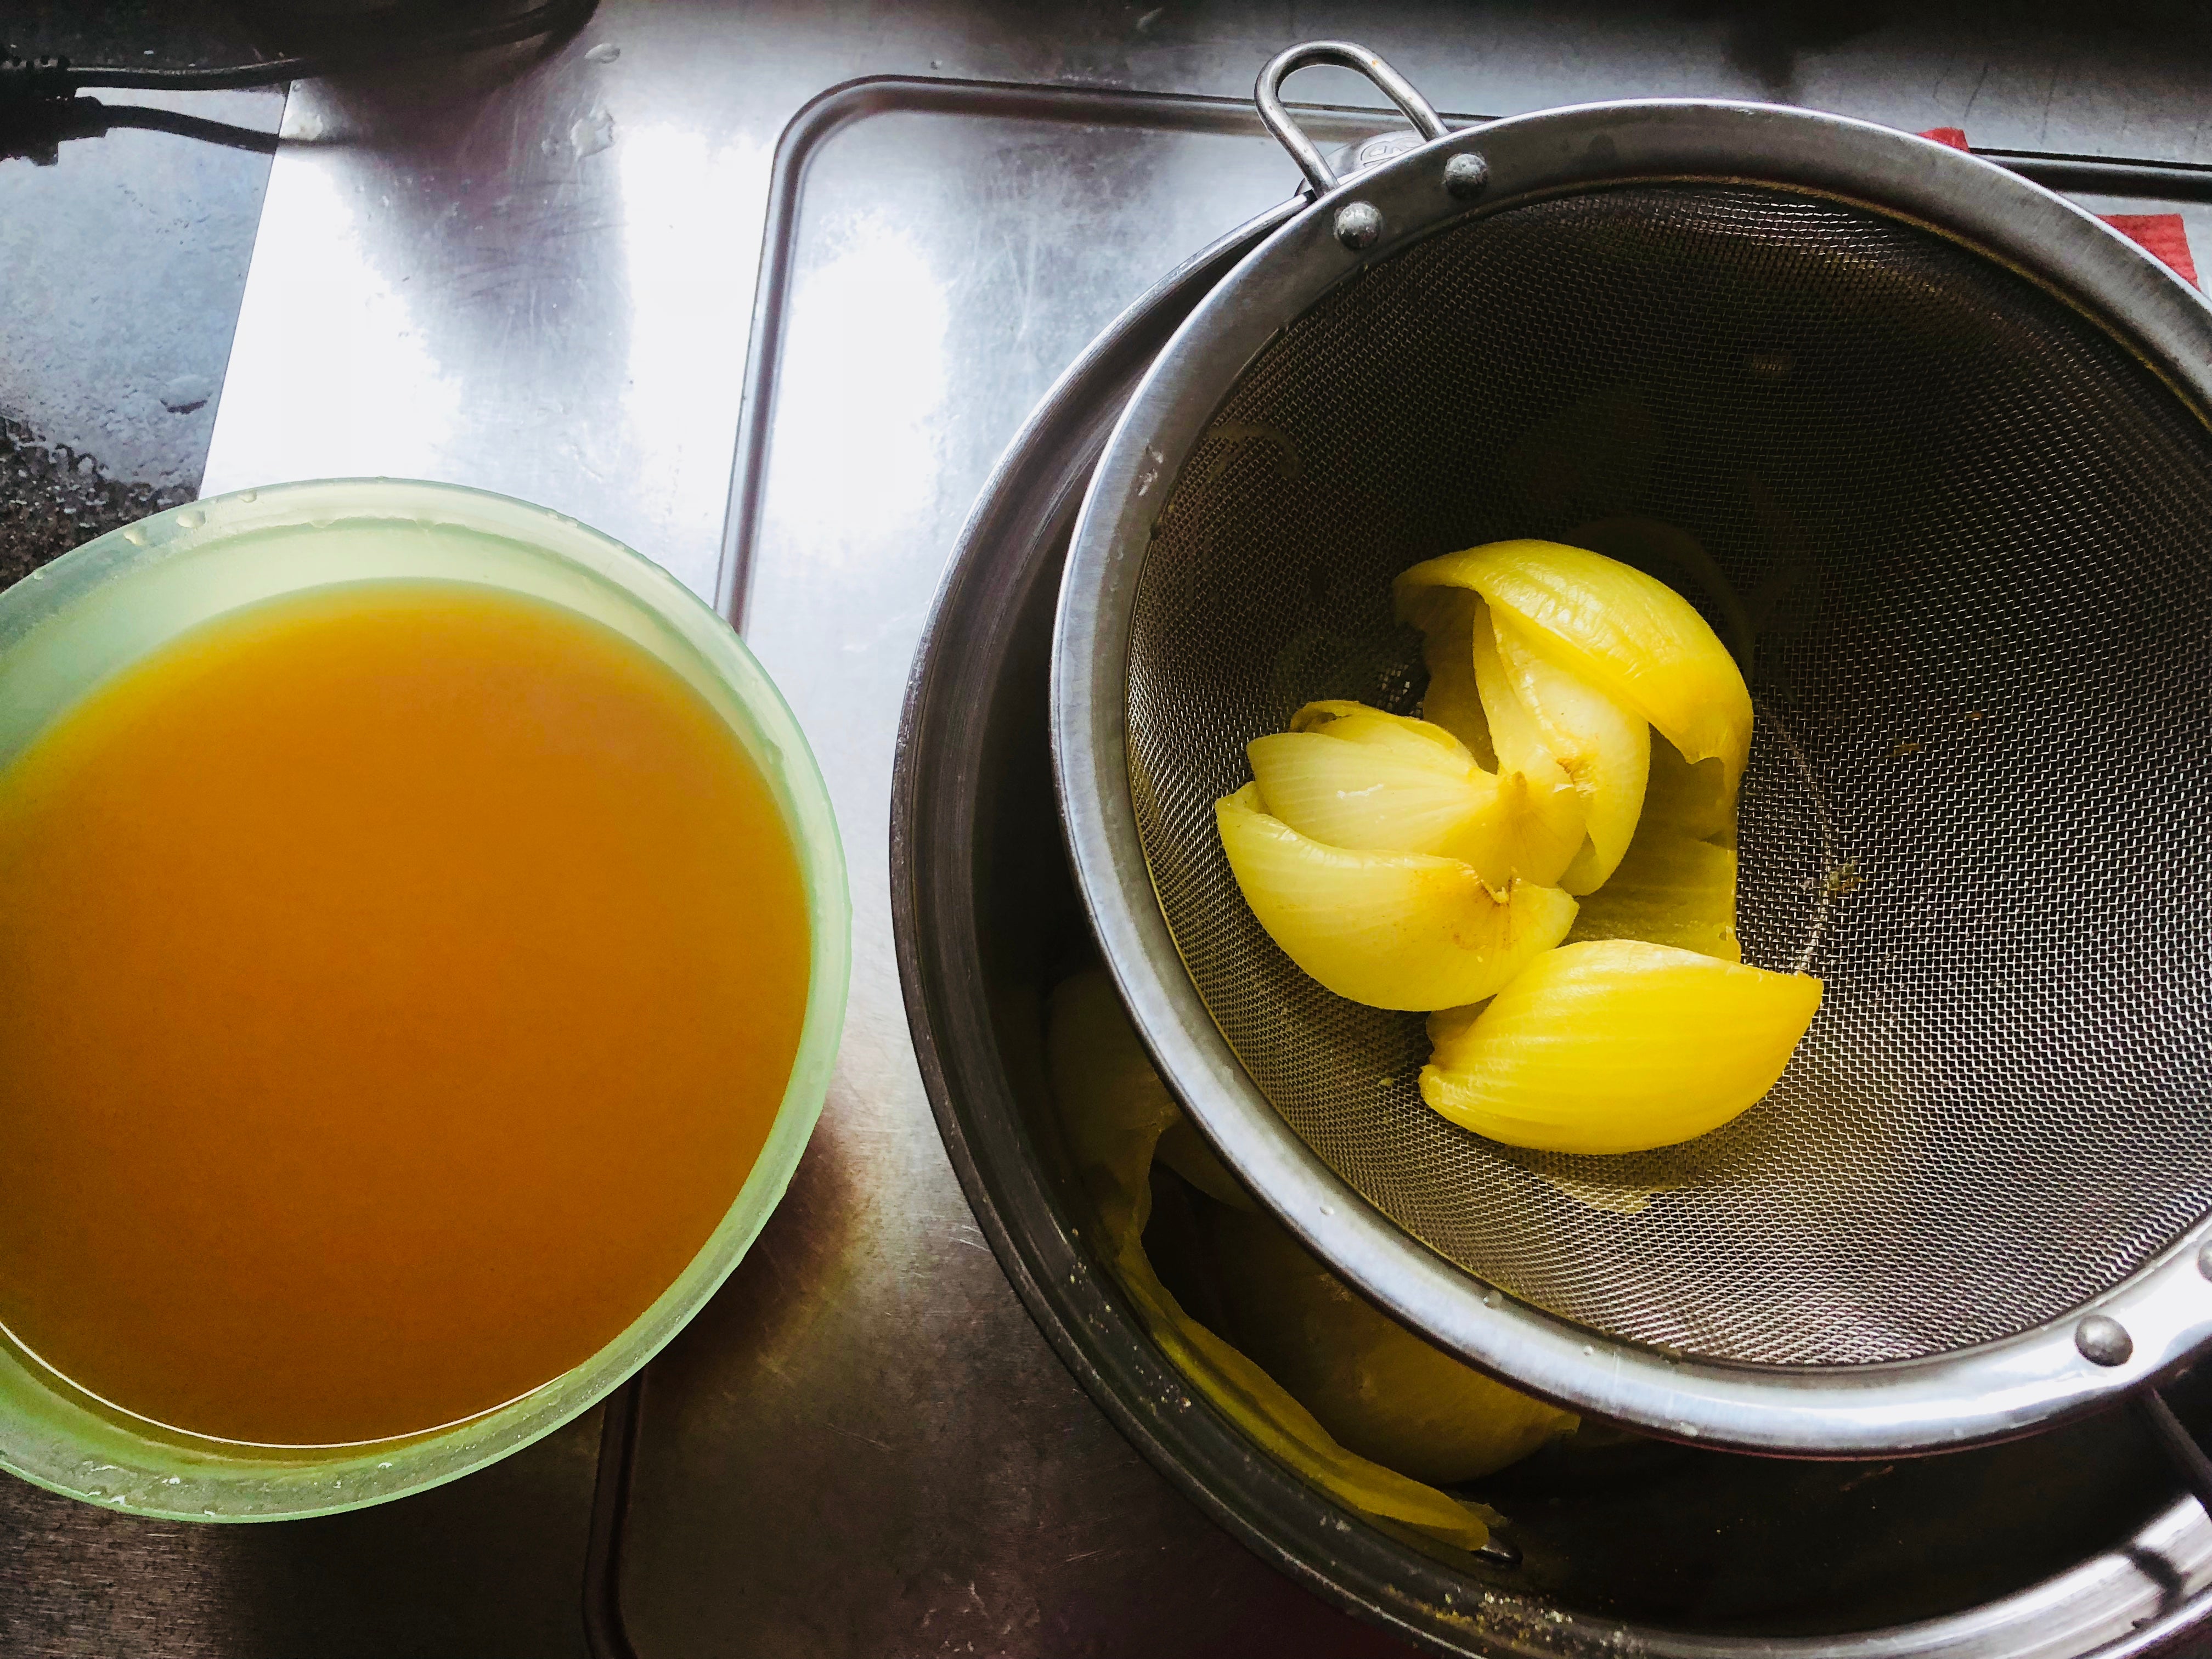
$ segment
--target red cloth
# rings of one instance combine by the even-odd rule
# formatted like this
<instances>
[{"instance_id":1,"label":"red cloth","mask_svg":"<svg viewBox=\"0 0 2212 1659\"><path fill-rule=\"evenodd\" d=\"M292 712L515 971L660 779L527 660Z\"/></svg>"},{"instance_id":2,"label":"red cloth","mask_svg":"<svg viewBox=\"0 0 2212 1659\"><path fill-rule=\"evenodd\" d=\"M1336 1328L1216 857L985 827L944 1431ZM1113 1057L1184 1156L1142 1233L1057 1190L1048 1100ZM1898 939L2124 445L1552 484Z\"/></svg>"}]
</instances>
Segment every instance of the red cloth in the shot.
<instances>
[{"instance_id":1,"label":"red cloth","mask_svg":"<svg viewBox=\"0 0 2212 1659\"><path fill-rule=\"evenodd\" d=\"M2192 283L2201 285L2188 240L2185 222L2179 213L2143 215L2101 215L2106 222L2131 239Z\"/></svg>"},{"instance_id":2,"label":"red cloth","mask_svg":"<svg viewBox=\"0 0 2212 1659\"><path fill-rule=\"evenodd\" d=\"M2201 286L2188 240L2185 222L2179 213L2099 216L2104 222L2139 245L2194 285ZM1941 127L1923 131L1919 136L1961 150L1970 149L1963 129Z\"/></svg>"}]
</instances>

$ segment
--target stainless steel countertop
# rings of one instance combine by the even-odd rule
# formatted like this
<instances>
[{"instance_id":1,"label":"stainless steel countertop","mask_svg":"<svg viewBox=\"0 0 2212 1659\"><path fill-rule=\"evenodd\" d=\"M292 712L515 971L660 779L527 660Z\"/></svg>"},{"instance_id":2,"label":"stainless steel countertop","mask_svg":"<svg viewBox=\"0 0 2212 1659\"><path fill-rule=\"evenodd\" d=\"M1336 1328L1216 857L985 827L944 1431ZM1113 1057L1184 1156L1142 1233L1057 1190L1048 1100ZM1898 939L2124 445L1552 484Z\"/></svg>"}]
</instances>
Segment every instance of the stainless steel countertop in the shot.
<instances>
[{"instance_id":1,"label":"stainless steel countertop","mask_svg":"<svg viewBox=\"0 0 2212 1659\"><path fill-rule=\"evenodd\" d=\"M1958 19L1938 7L1795 54L1763 5L1670 10L1534 3L1113 4L613 0L555 54L293 92L206 462L204 494L291 477L387 472L444 478L529 496L606 529L732 608L811 735L842 817L854 884L856 974L838 1082L790 1199L724 1294L648 1373L620 1605L639 1653L860 1655L1389 1651L1243 1554L1137 1460L1054 1360L988 1254L945 1158L915 1070L893 964L886 883L888 786L900 699L915 642L955 532L994 456L1052 376L1123 302L1210 236L1290 191L1295 173L1249 125L878 112L823 137L800 181L756 538L725 592L730 503L762 238L779 134L824 88L873 74L1133 89L1242 100L1265 56L1294 39L1346 35L1379 48L1443 108L1498 113L1628 93L1781 96L1913 128L1964 125L1979 144L2212 161L2212 66L2142 40ZM271 1530L203 1530L143 1523L11 1486L0 1492L0 1650L41 1654L581 1653L578 1604L598 1415L489 1472L388 1510ZM1317 70L1292 84L1301 100L1369 103L1362 83Z\"/></svg>"}]
</instances>

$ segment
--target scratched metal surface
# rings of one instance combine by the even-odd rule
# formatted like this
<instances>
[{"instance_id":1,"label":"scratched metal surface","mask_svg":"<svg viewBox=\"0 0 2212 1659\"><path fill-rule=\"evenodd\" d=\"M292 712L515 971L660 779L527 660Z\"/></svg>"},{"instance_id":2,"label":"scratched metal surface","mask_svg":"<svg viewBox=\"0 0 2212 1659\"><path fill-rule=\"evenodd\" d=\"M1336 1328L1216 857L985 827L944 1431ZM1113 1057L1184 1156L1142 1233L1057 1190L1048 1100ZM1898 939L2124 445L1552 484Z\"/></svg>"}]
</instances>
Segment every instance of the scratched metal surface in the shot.
<instances>
[{"instance_id":1,"label":"scratched metal surface","mask_svg":"<svg viewBox=\"0 0 2212 1659\"><path fill-rule=\"evenodd\" d=\"M276 89L204 95L121 94L103 100L113 118L188 113L236 129L237 145L218 144L160 131L118 127L103 136L60 140L0 132L0 271L6 274L8 302L0 307L0 586L92 535L192 497L208 445L271 159L247 144L258 139L273 150L284 94ZM65 42L81 52L104 44L94 36Z\"/></svg>"},{"instance_id":2,"label":"scratched metal surface","mask_svg":"<svg viewBox=\"0 0 2212 1659\"><path fill-rule=\"evenodd\" d=\"M1245 139L1042 130L990 134L885 118L825 144L792 314L759 544L743 597L748 632L812 732L847 830L854 874L858 969L842 1075L791 1201L729 1289L651 1373L623 1594L632 1637L646 1655L1194 1652L1258 1646L1350 1654L1377 1645L1246 1558L1134 1458L1053 1359L979 1242L921 1098L893 972L883 870L890 754L907 663L952 534L990 459L1053 373L1112 310L1183 253L1287 187L1290 169ZM532 495L628 538L705 594L716 592L763 212L776 135L815 93L854 76L891 72L1245 96L1259 61L1291 40L1343 33L1382 49L1445 107L1500 112L1632 92L1783 96L1911 127L1964 124L1983 144L2211 161L2212 53L2180 50L2170 27L2083 33L2060 9L1919 6L1863 27L1859 12L1717 0L1684 8L1580 4L1141 3L609 0L586 33L543 64L298 88L291 99L204 471L209 492L295 476L409 471ZM582 1651L576 1607L595 1432L590 1419L489 1473L389 1510L276 1530L164 1528L0 1487L0 1652L58 1655L556 1654ZM1365 102L1358 85L1317 70L1294 86L1300 98ZM82 386L114 374L87 343Z\"/></svg>"},{"instance_id":3,"label":"scratched metal surface","mask_svg":"<svg viewBox=\"0 0 2212 1659\"><path fill-rule=\"evenodd\" d=\"M775 410L743 610L749 634L823 745L855 870L858 1037L800 1181L737 1287L657 1365L646 1395L621 1601L639 1653L1198 1653L1249 1640L1294 1654L1394 1650L1274 1577L1137 1464L1027 1324L951 1180L919 1094L890 956L884 793L906 666L945 550L996 451L1054 375L1158 268L1288 193L1292 174L1264 136L1144 122L1124 125L891 107L829 132L806 162L780 334ZM787 1494L805 1524L758 1497ZM821 1595L826 1546L840 1594Z\"/></svg>"}]
</instances>

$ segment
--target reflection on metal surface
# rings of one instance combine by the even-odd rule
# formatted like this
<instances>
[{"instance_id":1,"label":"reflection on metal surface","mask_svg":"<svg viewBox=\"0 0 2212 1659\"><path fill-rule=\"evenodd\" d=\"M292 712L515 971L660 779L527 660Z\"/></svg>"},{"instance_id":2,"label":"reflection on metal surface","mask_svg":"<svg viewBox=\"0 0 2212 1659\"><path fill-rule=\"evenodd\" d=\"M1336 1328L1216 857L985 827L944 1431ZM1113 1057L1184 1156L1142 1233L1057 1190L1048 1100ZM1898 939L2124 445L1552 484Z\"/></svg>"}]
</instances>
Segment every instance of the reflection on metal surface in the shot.
<instances>
[{"instance_id":1,"label":"reflection on metal surface","mask_svg":"<svg viewBox=\"0 0 2212 1659\"><path fill-rule=\"evenodd\" d=\"M891 755L908 659L954 535L994 455L1061 365L1164 264L1287 190L1291 179L1241 106L915 83L854 87L785 143L752 395L758 489L736 492L746 632L808 726L840 807L854 877L857 949L851 1026L829 1113L788 1200L722 1300L654 1366L644 1392L621 1598L630 1640L643 1655L705 1651L740 1620L762 1653L886 1652L922 1631L933 1645L1053 1653L1193 1650L1241 1623L1350 1645L1364 1638L1269 1575L1158 1483L1071 1386L1008 1287L949 1170L920 1089L891 956L885 835ZM795 1529L757 1496L799 1492L819 1506L817 1523ZM842 1595L815 1595L828 1547Z\"/></svg>"},{"instance_id":2,"label":"reflection on metal surface","mask_svg":"<svg viewBox=\"0 0 2212 1659\"><path fill-rule=\"evenodd\" d=\"M599 416L586 404L576 441L599 487L598 512L626 510L640 525L632 544L648 549L702 595L711 595L712 565L691 563L679 549L711 549L720 530L720 499L727 471L738 380L726 367L740 360L744 346L744 307L732 304L732 276L750 269L757 241L743 214L700 210L702 204L741 203L765 160L763 147L744 135L714 135L677 117L648 116L615 136L611 159L621 198L622 280L628 295L628 349L612 406ZM574 390L580 399L604 394L581 384ZM580 506L576 516L599 522ZM578 146L579 160L596 151Z\"/></svg>"},{"instance_id":3,"label":"reflection on metal surface","mask_svg":"<svg viewBox=\"0 0 2212 1659\"><path fill-rule=\"evenodd\" d=\"M9 273L9 303L0 315L0 413L24 423L46 442L97 458L103 477L161 490L194 486L213 424L240 276L248 258L255 213L270 165L264 155L160 131L122 131L60 144L46 166L21 155L0 161L0 268ZM235 92L213 95L134 94L106 113L214 118L246 131L274 132L283 106L276 92Z\"/></svg>"},{"instance_id":4,"label":"reflection on metal surface","mask_svg":"<svg viewBox=\"0 0 2212 1659\"><path fill-rule=\"evenodd\" d=\"M885 549L868 540L927 510L945 477L939 449L946 388L947 285L912 230L881 215L865 213L824 232L832 243L821 264L806 272L802 301L790 312L775 416L779 427L797 435L780 454L776 534L810 549L809 566L830 578L880 575ZM869 512L856 524L851 511L855 488L865 493Z\"/></svg>"},{"instance_id":5,"label":"reflection on metal surface","mask_svg":"<svg viewBox=\"0 0 2212 1659\"><path fill-rule=\"evenodd\" d=\"M298 478L365 473L461 482L446 476L460 428L461 369L440 359L425 342L417 304L428 299L367 260L332 258L331 249L356 248L374 230L360 197L325 165L292 168L278 185L285 221L300 234L259 243L249 280L247 315L258 325L240 328L234 344L224 400L262 380L289 385L289 393L265 410L266 425L252 426L242 415L219 424L202 495ZM298 419L300 404L328 398L342 406L313 423ZM312 446L374 463L339 468L323 463ZM316 325L333 302L343 306L347 325L332 330ZM230 459L230 445L251 444L252 464ZM300 349L303 341L316 342L312 357Z\"/></svg>"},{"instance_id":6,"label":"reflection on metal surface","mask_svg":"<svg viewBox=\"0 0 2212 1659\"><path fill-rule=\"evenodd\" d=\"M744 340L744 283L756 246L744 208L760 175L761 144L733 116L709 115L714 89L670 63L713 18L677 16L626 57L590 55L620 18L607 14L554 61L507 82L464 78L380 99L362 87L303 84L291 99L206 471L204 494L297 477L381 473L466 483L543 502L603 529L653 556L700 592L711 592Z\"/></svg>"},{"instance_id":7,"label":"reflection on metal surface","mask_svg":"<svg viewBox=\"0 0 2212 1659\"><path fill-rule=\"evenodd\" d=\"M714 584L770 148L790 114L818 88L869 70L920 70L1245 98L1255 70L1290 31L1277 15L1226 6L1108 15L1083 7L984 19L955 0L881 9L786 0L730 15L708 5L610 3L564 52L507 82L425 68L403 82L303 86L293 100L205 486L210 492L283 477L408 470L542 499L641 547L703 593ZM1972 117L1978 143L2203 160L2212 154L2190 112L2212 90L2212 67L2121 35L2086 62L2083 42L2059 29L2018 33L1993 48L1930 19L1798 48L1781 33L1747 58L1727 16L1660 23L1616 12L1585 17L1528 0L1489 10L1478 43L1455 9L1398 0L1299 17L1299 30L1358 22L1395 64L1454 108L1508 111L1630 94L1784 94L1915 130ZM414 434L418 393L434 417L453 381L466 387L465 428L437 445ZM1358 101L1370 94L1348 71L1319 69L1300 78L1302 96ZM1149 273L1189 251L1161 235ZM419 356L382 360L398 340L412 340ZM336 377L365 368L360 388Z\"/></svg>"}]
</instances>

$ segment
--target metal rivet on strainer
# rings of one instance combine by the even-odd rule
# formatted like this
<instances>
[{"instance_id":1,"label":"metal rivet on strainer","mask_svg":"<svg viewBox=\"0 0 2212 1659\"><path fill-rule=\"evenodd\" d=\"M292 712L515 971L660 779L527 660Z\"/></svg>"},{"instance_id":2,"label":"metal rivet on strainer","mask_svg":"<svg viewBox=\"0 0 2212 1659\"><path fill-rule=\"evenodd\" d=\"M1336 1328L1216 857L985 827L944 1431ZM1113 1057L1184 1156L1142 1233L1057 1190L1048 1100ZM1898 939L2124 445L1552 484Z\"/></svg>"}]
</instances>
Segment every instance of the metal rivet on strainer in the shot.
<instances>
[{"instance_id":1,"label":"metal rivet on strainer","mask_svg":"<svg viewBox=\"0 0 2212 1659\"><path fill-rule=\"evenodd\" d=\"M1379 211L1367 202L1354 201L1340 209L1334 219L1334 232L1337 239L1344 246L1353 251L1361 251L1372 246L1378 240L1382 231L1382 219Z\"/></svg>"},{"instance_id":2,"label":"metal rivet on strainer","mask_svg":"<svg viewBox=\"0 0 2212 1659\"><path fill-rule=\"evenodd\" d=\"M1467 200L1480 195L1486 186L1489 178L1489 167L1486 159L1479 154L1467 153L1451 157L1443 168L1443 179L1447 192L1455 199Z\"/></svg>"},{"instance_id":3,"label":"metal rivet on strainer","mask_svg":"<svg viewBox=\"0 0 2212 1659\"><path fill-rule=\"evenodd\" d=\"M2200 1273L2208 1279L2212 1279L2212 1241L2208 1241L2200 1249L2197 1259L2197 1262Z\"/></svg>"},{"instance_id":4,"label":"metal rivet on strainer","mask_svg":"<svg viewBox=\"0 0 2212 1659\"><path fill-rule=\"evenodd\" d=\"M2131 1336L2118 1321L2104 1315L2090 1315L2081 1321L2075 1329L2075 1345L2083 1356L2099 1365L2116 1366L2126 1362L2134 1352Z\"/></svg>"}]
</instances>

